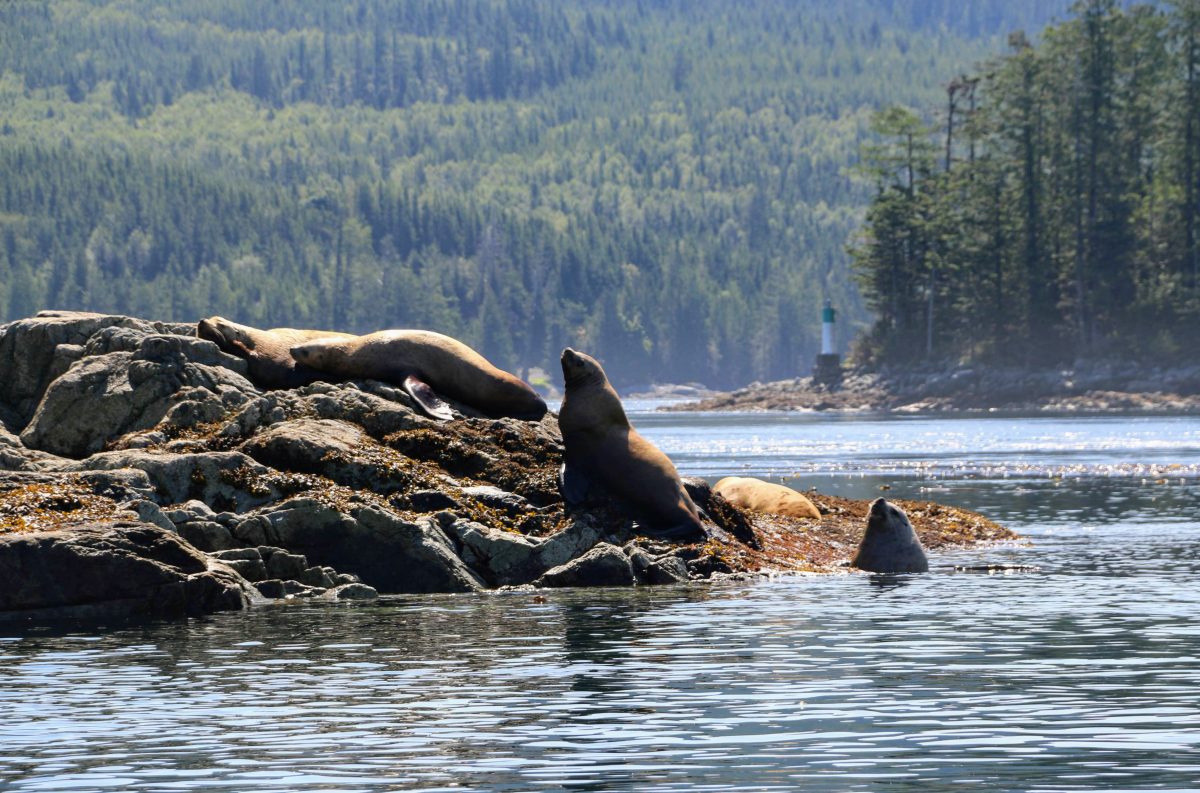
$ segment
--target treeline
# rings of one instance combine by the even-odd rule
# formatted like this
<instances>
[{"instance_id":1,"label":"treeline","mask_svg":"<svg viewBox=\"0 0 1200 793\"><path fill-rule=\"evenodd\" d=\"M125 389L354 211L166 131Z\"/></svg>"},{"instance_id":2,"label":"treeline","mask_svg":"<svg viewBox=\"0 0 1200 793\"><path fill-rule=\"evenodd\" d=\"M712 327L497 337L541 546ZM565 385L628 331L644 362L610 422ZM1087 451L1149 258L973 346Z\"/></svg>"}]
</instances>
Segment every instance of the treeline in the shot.
<instances>
[{"instance_id":1,"label":"treeline","mask_svg":"<svg viewBox=\"0 0 1200 793\"><path fill-rule=\"evenodd\" d=\"M570 343L598 354L618 381L695 380L726 386L807 372L817 345L819 306L829 296L853 323L867 318L847 267L846 245L869 194L849 173L873 108L897 99L916 105L935 100L938 78L1002 42L968 35L982 21L1007 28L1041 22L1049 12L1038 3L971 0L940 24L921 0L859 0L838 4L812 2L455 0L252 3L217 0L171 3L149 0L0 3L0 320L45 307L122 311L184 321L216 312L249 324L310 326L356 331L421 325L457 335L506 367L555 366L559 348Z\"/></svg>"},{"instance_id":2,"label":"treeline","mask_svg":"<svg viewBox=\"0 0 1200 793\"><path fill-rule=\"evenodd\" d=\"M864 234L854 250L860 282L878 320L858 350L862 358L901 362L921 359L1049 364L1080 358L1133 358L1159 363L1194 357L1200 308L1200 1L1179 0L1164 9L1147 5L1122 6L1112 0L1081 0L1072 7L1072 18L1046 31L1036 46L1020 33L1011 37L1008 55L948 82L939 124L929 129L914 112L895 106L875 116L874 127L884 141L865 150L864 165L877 187Z\"/></svg>"}]
</instances>

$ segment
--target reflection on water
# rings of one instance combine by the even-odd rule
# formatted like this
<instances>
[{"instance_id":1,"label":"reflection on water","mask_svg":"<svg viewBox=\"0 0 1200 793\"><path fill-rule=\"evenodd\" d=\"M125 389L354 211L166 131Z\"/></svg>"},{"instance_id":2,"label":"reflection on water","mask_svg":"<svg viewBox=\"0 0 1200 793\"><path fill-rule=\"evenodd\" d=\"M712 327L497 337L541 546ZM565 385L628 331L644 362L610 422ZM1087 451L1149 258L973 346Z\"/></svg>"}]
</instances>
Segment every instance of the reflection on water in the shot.
<instances>
[{"instance_id":1,"label":"reflection on water","mask_svg":"<svg viewBox=\"0 0 1200 793\"><path fill-rule=\"evenodd\" d=\"M1194 477L1157 483L1117 475L962 477L816 469L803 482L938 499L973 506L1030 534L1034 544L935 554L931 575L811 577L715 586L397 598L356 606L302 604L174 624L9 635L0 646L0 787L16 790L348 791L409 790L852 790L959 791L971 785L1012 790L1195 789L1200 773L1200 533ZM953 573L954 565L986 562L1036 566L1039 572L996 575ZM1021 462L1019 428L1011 431L1004 465ZM1200 419L1169 426L1175 438L1197 437ZM947 430L980 437L992 431L950 421ZM1048 457L1046 467L1076 465L1070 451ZM899 436L910 430L901 421L873 428ZM1195 450L1178 452L1178 462L1195 465ZM1120 463L1119 448L1103 453Z\"/></svg>"}]
</instances>

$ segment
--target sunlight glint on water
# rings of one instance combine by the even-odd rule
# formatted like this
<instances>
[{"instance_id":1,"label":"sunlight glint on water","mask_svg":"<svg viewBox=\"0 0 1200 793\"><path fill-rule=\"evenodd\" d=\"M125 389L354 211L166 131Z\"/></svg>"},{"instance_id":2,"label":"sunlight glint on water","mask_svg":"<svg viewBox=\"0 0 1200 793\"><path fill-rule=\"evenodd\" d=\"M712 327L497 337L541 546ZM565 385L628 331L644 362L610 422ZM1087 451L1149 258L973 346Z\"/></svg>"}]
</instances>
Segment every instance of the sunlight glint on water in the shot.
<instances>
[{"instance_id":1,"label":"sunlight glint on water","mask_svg":"<svg viewBox=\"0 0 1200 793\"><path fill-rule=\"evenodd\" d=\"M220 791L446 789L786 790L790 789L952 791L970 785L1022 790L1194 789L1200 776L1200 522L1197 518L1200 419L936 419L844 420L638 414L637 426L672 455L685 474L769 474L848 495L932 498L979 509L1033 537L1034 545L934 554L930 575L883 578L851 575L679 588L545 593L392 598L368 607L299 605L172 624L60 633L41 631L0 641L0 785L17 790L147 790ZM954 573L954 564L984 561L1036 565L1038 573L992 576Z\"/></svg>"}]
</instances>

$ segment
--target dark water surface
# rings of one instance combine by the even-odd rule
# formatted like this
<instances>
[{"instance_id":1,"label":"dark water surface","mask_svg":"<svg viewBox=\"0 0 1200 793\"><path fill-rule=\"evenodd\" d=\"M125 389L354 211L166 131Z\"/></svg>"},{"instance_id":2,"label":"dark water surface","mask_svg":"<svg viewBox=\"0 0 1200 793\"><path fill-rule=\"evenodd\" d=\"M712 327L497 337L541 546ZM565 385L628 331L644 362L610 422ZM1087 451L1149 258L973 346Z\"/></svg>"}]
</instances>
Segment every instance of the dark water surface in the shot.
<instances>
[{"instance_id":1,"label":"dark water surface","mask_svg":"<svg viewBox=\"0 0 1200 793\"><path fill-rule=\"evenodd\" d=\"M846 575L679 588L391 598L369 605L291 605L174 624L7 635L0 643L0 790L302 791L307 790L966 790L1200 790L1200 419L866 419L645 415L634 420L689 473L766 475L847 495L929 498L976 508L1030 536L1034 544L933 555L930 575L884 577ZM1038 566L1038 572L990 576L952 572L955 563L1006 562Z\"/></svg>"}]
</instances>

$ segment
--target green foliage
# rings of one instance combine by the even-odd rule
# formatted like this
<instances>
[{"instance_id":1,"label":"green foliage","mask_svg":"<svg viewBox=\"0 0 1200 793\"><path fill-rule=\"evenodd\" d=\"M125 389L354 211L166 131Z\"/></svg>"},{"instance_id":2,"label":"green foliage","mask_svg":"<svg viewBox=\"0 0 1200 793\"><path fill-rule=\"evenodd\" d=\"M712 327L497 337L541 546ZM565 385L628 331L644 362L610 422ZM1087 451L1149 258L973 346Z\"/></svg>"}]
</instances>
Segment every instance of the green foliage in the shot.
<instances>
[{"instance_id":1,"label":"green foliage","mask_svg":"<svg viewBox=\"0 0 1200 793\"><path fill-rule=\"evenodd\" d=\"M1076 357L1178 358L1194 354L1188 342L1200 313L1200 253L1196 229L1200 184L1200 2L1181 0L1166 11L1149 6L1120 7L1114 0L1079 0L1069 20L1048 30L1037 48L1017 34L1010 41L1012 52L986 67L982 79L960 79L941 126L924 145L946 144L949 157L941 169L930 169L928 155L911 154L914 125L907 110L889 110L877 117L885 145L866 151L874 162L877 149L891 153L877 170L892 177L879 180L864 234L854 249L860 282L879 319L859 350L864 357L898 361L929 358L1037 363L1068 361ZM917 175L908 190L892 172L911 166Z\"/></svg>"},{"instance_id":2,"label":"green foliage","mask_svg":"<svg viewBox=\"0 0 1200 793\"><path fill-rule=\"evenodd\" d=\"M849 277L844 243L859 223L870 192L851 175L872 111L894 100L919 106L936 100L938 78L1001 46L996 33L1042 23L1053 10L1034 0L851 0L845 3L700 0L437 0L249 3L238 0L15 0L0 8L0 320L48 307L123 311L182 321L219 313L249 324L309 326L356 331L421 325L459 336L505 367L555 366L562 345L575 344L601 356L617 381L700 380L723 386L806 371L817 348L819 305L830 296L850 321L864 324L868 312ZM928 267L941 254L931 247L914 266Z\"/></svg>"}]
</instances>

